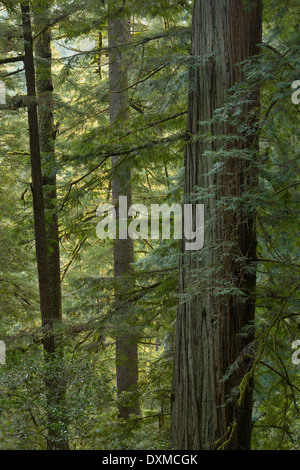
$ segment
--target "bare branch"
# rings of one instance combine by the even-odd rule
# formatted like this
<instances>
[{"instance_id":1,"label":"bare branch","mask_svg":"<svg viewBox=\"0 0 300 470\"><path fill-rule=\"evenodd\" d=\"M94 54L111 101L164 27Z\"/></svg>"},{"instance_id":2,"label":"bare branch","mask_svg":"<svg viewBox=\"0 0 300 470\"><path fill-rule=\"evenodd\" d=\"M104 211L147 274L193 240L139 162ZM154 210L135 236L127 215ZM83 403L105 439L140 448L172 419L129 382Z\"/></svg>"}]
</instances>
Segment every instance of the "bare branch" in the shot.
<instances>
[{"instance_id":1,"label":"bare branch","mask_svg":"<svg viewBox=\"0 0 300 470\"><path fill-rule=\"evenodd\" d=\"M2 60L0 57L0 65L4 64L13 63L17 62L24 61L24 57L25 56L21 55L20 56L4 58Z\"/></svg>"}]
</instances>

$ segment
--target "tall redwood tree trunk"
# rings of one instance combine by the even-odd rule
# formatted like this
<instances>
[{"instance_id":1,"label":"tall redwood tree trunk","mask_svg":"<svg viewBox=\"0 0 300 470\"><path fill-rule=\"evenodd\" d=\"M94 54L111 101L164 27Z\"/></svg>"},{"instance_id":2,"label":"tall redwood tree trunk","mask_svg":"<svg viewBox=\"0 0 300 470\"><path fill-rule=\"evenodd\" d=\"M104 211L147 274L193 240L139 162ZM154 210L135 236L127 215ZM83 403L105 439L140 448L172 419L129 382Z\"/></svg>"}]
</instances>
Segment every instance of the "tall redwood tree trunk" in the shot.
<instances>
[{"instance_id":1,"label":"tall redwood tree trunk","mask_svg":"<svg viewBox=\"0 0 300 470\"><path fill-rule=\"evenodd\" d=\"M238 122L234 123L232 117L239 108L235 107L228 111L228 120L222 119L211 121L214 116L214 111L224 106L228 91L235 83L241 83L245 78L244 73L238 65L245 59L258 53L262 30L262 1L258 0L247 6L241 0L195 0L193 13L190 88L188 106L188 135L193 138L187 142L185 156L185 202L195 202L195 194L199 196L197 202L205 204L205 244L201 252L185 252L184 242L182 246L179 289L182 299L178 306L172 402L172 439L176 449L249 449L251 444L252 376L246 375L251 365L256 277L255 271L256 243L255 214L246 199L257 186L257 174L255 168L256 138L259 104L258 86L252 86L251 92L244 91L244 103L239 105L241 112ZM252 328L244 335L244 328L252 323ZM238 126L244 124L244 131ZM230 139L230 135L238 136Z\"/></svg>"},{"instance_id":2,"label":"tall redwood tree trunk","mask_svg":"<svg viewBox=\"0 0 300 470\"><path fill-rule=\"evenodd\" d=\"M116 308L115 312L116 362L116 375L117 389L120 400L119 405L119 418L126 418L133 414L139 413L138 385L138 350L137 337L133 330L135 326L133 320L133 309L129 299L133 284L132 279L134 257L133 240L128 237L123 239L118 236L113 247ZM108 28L109 50L110 122L113 130L123 131L129 117L128 113L129 103L128 90L127 67L124 52L124 45L130 41L130 23L122 6L114 5L109 14ZM127 206L131 206L131 171L126 161L117 167L112 179L112 191L113 201L117 209L117 220L120 221L120 216L118 212L118 206L119 196L125 196L127 200ZM119 161L119 157L112 157L112 166L116 167Z\"/></svg>"}]
</instances>

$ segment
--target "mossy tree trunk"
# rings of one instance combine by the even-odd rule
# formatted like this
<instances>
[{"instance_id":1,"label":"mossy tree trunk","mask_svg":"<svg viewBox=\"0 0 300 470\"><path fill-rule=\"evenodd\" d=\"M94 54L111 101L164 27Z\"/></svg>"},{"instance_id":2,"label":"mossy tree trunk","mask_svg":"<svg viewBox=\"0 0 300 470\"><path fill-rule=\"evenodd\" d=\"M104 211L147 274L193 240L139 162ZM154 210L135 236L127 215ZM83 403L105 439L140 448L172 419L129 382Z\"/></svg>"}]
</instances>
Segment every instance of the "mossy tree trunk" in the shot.
<instances>
[{"instance_id":1,"label":"mossy tree trunk","mask_svg":"<svg viewBox=\"0 0 300 470\"><path fill-rule=\"evenodd\" d=\"M135 326L133 319L133 309L130 300L130 291L134 285L132 280L134 256L133 240L128 237L122 239L118 234L113 246L115 289L115 320L114 318L116 345L116 379L119 398L119 418L127 418L132 414L139 414L138 386L138 337L134 330ZM129 117L129 105L127 67L125 51L130 39L130 21L124 9L122 1L110 8L108 24L109 56L109 79L110 95L109 102L111 127L114 134L119 130L123 132ZM132 196L131 183L131 170L127 160L120 165L119 157L112 157L112 165L115 170L112 177L112 192L113 202L117 210L117 222L120 223L121 216L118 210L119 196L125 196L127 200L127 207L131 205Z\"/></svg>"},{"instance_id":2,"label":"mossy tree trunk","mask_svg":"<svg viewBox=\"0 0 300 470\"><path fill-rule=\"evenodd\" d=\"M62 314L60 267L59 229L57 210L57 188L56 179L57 167L55 151L55 145L56 131L54 123L54 113L51 42L51 30L49 18L49 5L45 2L37 2L35 9L35 27L36 33L35 48L36 70L36 81L38 101L38 110L42 166L44 198L46 222L46 230L49 276L49 280L51 295L53 331L53 350L48 358L48 366L52 367L51 376L45 378L48 407L48 435L47 446L48 450L68 450L67 427L65 404L65 398L66 386L63 368ZM55 362L51 361L52 357Z\"/></svg>"},{"instance_id":3,"label":"mossy tree trunk","mask_svg":"<svg viewBox=\"0 0 300 470\"><path fill-rule=\"evenodd\" d=\"M68 449L66 433L61 411L65 388L62 371L56 369L62 365L62 356L61 349L56 338L57 328L62 319L61 306L60 263L58 239L58 225L56 211L56 182L55 173L56 169L53 133L53 108L51 66L51 35L48 27L47 10L41 8L38 15L40 31L35 44L35 50L37 58L36 67L34 62L32 32L29 3L21 4L25 57L24 61L28 99L28 112L32 181L35 237L42 323L44 330L44 347L46 364L45 385L47 400L47 450L64 450Z\"/></svg>"}]
</instances>

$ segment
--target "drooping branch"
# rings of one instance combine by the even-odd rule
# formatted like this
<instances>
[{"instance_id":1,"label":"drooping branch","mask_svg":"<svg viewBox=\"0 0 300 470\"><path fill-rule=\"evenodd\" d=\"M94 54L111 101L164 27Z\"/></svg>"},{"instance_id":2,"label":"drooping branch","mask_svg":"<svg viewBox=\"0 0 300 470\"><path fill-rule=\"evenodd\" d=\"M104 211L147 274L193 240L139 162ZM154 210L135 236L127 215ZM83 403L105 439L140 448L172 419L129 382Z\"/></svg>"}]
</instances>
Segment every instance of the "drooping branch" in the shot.
<instances>
[{"instance_id":1,"label":"drooping branch","mask_svg":"<svg viewBox=\"0 0 300 470\"><path fill-rule=\"evenodd\" d=\"M133 153L147 149L150 149L160 144L164 144L170 142L183 139L186 137L186 133L181 132L172 136L159 139L155 140L152 140L138 146L127 148L117 151L112 149L112 151L103 154L99 153L90 156L101 156L103 160L93 168L86 173L86 174L71 182L70 182L68 186L72 186L77 184L94 172L100 167L101 167L106 160L113 156L120 156L129 155Z\"/></svg>"}]
</instances>

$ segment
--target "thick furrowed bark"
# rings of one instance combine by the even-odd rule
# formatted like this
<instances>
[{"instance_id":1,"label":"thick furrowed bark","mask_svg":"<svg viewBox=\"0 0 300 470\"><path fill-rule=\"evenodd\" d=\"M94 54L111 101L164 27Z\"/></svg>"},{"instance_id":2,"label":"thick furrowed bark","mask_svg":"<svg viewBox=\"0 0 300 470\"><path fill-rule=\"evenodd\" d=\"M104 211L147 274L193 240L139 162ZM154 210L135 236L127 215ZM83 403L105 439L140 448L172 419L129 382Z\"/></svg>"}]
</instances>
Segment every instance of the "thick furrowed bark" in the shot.
<instances>
[{"instance_id":1,"label":"thick furrowed bark","mask_svg":"<svg viewBox=\"0 0 300 470\"><path fill-rule=\"evenodd\" d=\"M215 110L223 107L230 88L246 78L237 64L259 52L257 44L261 43L262 6L260 1L245 10L244 2L220 0L195 0L192 31L192 50L193 62L190 73L191 90L189 94L187 131L194 139L186 144L185 163L185 203L200 187L207 195L196 202L205 204L205 247L200 253L185 252L183 243L180 270L179 292L189 297L178 306L172 405L172 435L174 447L182 449L214 449L223 445L227 449L249 449L251 440L252 379L245 385L240 401L231 393L237 390L252 360L248 349L253 338L252 333L245 337L241 334L244 328L254 320L255 302L254 294L256 277L253 266L256 259L255 213L243 206L229 209L228 204L254 189L257 183L255 161L245 158L245 151L249 150L255 154L255 131L247 138L239 133L237 126L223 120L211 122ZM244 106L241 118L254 126L259 114L249 119L249 112L258 109L259 97L257 89L251 97L252 103ZM212 171L217 160L212 153L222 149L228 153L218 155L221 170ZM235 370L226 380L222 380L227 370L235 363ZM225 138L230 135L241 135L234 140L226 142ZM205 138L205 134L213 136L214 140ZM202 66L198 61L202 55Z\"/></svg>"}]
</instances>

